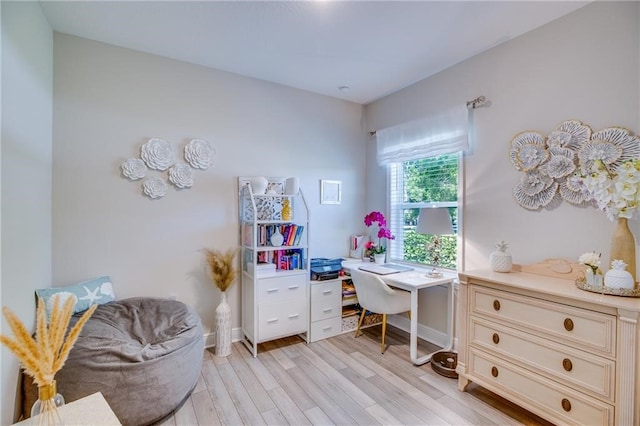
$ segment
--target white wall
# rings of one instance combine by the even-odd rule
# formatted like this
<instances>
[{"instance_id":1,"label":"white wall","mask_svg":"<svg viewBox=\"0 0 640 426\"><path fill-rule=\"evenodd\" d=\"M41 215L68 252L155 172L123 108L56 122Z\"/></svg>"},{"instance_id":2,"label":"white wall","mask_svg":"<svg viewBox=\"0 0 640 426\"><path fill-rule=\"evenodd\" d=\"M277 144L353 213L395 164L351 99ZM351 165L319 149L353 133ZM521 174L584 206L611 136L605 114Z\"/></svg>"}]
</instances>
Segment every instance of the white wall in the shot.
<instances>
[{"instance_id":1,"label":"white wall","mask_svg":"<svg viewBox=\"0 0 640 426\"><path fill-rule=\"evenodd\" d=\"M515 263L527 264L554 257L574 259L586 251L602 252L604 264L608 263L609 246L614 227L604 214L593 208L577 208L565 202L555 210L527 211L514 201L511 191L522 174L512 167L508 157L511 138L521 131L534 130L547 134L564 120L579 119L596 130L611 126L621 126L640 133L640 15L638 2L595 2L566 16L369 105L365 109L368 130L375 130L411 120L483 95L490 101L491 105L473 111L473 148L465 157L464 215L465 269L488 268L488 257L498 239L509 241ZM384 171L373 163L375 144L369 143L368 185L380 181ZM368 198L369 207L384 207L384 194ZM629 223L640 244L640 224L637 220ZM438 311L438 303L431 305Z\"/></svg>"},{"instance_id":2,"label":"white wall","mask_svg":"<svg viewBox=\"0 0 640 426\"><path fill-rule=\"evenodd\" d=\"M348 235L362 230L365 194L365 141L362 125L362 106L266 82L56 33L54 37L54 65L53 272L54 286L61 286L103 274L111 275L118 298L137 296L167 297L172 294L198 310L207 331L213 328L215 308L219 302L219 292L206 277L201 249L206 247L224 250L238 245L237 176L298 176L311 210L310 257L340 256L348 254ZM152 137L164 138L181 150L191 138L203 138L216 144L217 162L208 171L197 171L193 188L180 191L171 188L165 197L154 201L142 196L139 182L131 182L121 177L119 166L124 159L137 156L141 145ZM334 179L343 181L343 201L341 205L319 205L319 179ZM228 297L233 310L233 327L240 327L239 284L233 286Z\"/></svg>"},{"instance_id":3,"label":"white wall","mask_svg":"<svg viewBox=\"0 0 640 426\"><path fill-rule=\"evenodd\" d=\"M32 329L35 317L34 289L51 286L51 249L52 95L53 65L52 32L37 2L1 2L2 28L2 135L1 158L2 235L1 240L1 283L0 304L8 307L17 314L28 329ZM18 365L17 358L3 346L1 350L1 403L0 424L13 424L14 404L17 385ZM2 318L2 334L11 334Z\"/></svg>"}]
</instances>

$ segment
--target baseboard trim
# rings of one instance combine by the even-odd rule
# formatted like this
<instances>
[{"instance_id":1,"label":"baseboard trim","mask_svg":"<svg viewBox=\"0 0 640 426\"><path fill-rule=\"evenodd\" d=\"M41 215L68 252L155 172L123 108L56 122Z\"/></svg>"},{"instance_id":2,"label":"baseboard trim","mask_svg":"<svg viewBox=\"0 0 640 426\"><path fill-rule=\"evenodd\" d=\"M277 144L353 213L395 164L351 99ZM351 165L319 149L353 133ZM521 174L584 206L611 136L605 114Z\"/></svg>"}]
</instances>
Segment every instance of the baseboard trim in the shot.
<instances>
[{"instance_id":1,"label":"baseboard trim","mask_svg":"<svg viewBox=\"0 0 640 426\"><path fill-rule=\"evenodd\" d=\"M215 347L215 332L213 331L204 335L205 348L210 348ZM242 329L240 327L232 329L232 342L242 341Z\"/></svg>"},{"instance_id":2,"label":"baseboard trim","mask_svg":"<svg viewBox=\"0 0 640 426\"><path fill-rule=\"evenodd\" d=\"M418 323L418 337L435 344L441 347L445 347L449 342L447 334L440 331ZM404 315L393 315L388 317L388 324L392 325L408 333L410 332L410 320Z\"/></svg>"}]
</instances>

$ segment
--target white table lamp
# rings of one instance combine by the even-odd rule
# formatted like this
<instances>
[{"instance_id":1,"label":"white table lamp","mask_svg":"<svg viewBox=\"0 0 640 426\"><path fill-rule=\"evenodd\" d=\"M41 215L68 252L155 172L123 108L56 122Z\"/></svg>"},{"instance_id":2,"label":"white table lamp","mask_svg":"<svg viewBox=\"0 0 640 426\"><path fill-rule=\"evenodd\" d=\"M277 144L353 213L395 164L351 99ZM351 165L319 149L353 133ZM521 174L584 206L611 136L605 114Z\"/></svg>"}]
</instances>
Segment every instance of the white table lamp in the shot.
<instances>
[{"instance_id":1,"label":"white table lamp","mask_svg":"<svg viewBox=\"0 0 640 426\"><path fill-rule=\"evenodd\" d=\"M436 266L439 260L439 253L441 245L440 240L440 235L449 235L453 234L453 230L449 213L447 208L443 207L431 207L427 208L421 208L416 229L416 233L433 235L432 242L424 249L430 255L434 264L432 269L427 275L431 277L441 277L442 273L437 270Z\"/></svg>"}]
</instances>

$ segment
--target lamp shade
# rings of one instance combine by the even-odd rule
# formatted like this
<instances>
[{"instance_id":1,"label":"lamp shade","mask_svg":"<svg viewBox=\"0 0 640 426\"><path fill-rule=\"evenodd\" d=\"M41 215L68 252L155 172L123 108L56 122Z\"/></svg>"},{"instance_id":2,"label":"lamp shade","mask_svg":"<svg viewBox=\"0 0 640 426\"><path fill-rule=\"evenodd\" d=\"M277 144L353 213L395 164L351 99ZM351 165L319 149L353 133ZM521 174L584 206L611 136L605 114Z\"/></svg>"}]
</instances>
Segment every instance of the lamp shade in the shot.
<instances>
[{"instance_id":1,"label":"lamp shade","mask_svg":"<svg viewBox=\"0 0 640 426\"><path fill-rule=\"evenodd\" d=\"M416 229L416 232L420 234L441 235L448 235L453 234L453 230L449 213L447 207L435 207L431 208L421 208Z\"/></svg>"}]
</instances>

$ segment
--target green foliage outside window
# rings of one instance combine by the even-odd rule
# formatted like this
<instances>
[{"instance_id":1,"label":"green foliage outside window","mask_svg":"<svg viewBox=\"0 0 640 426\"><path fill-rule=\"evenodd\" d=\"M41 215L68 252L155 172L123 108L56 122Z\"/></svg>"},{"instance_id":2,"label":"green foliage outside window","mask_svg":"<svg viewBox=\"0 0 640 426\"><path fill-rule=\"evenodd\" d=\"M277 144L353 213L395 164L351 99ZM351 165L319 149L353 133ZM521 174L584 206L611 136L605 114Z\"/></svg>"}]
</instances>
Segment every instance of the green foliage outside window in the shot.
<instances>
[{"instance_id":1,"label":"green foliage outside window","mask_svg":"<svg viewBox=\"0 0 640 426\"><path fill-rule=\"evenodd\" d=\"M439 259L435 263L425 248L433 241L433 236L418 234L415 231L421 204L428 203L457 203L458 187L458 154L451 154L438 157L425 158L402 163L397 175L402 181L402 193L397 201L403 205L402 214L403 230L393 230L403 232L403 260L413 262L438 266L446 268L456 269L457 247L457 239L455 235L447 236L440 236L441 247L439 251ZM453 229L457 234L457 208L451 206L448 210L452 220Z\"/></svg>"}]
</instances>

